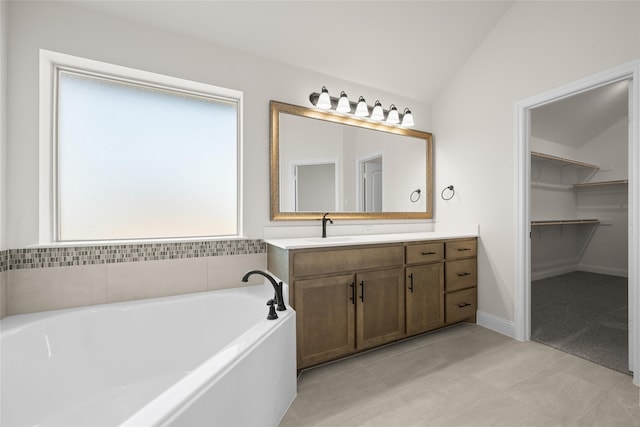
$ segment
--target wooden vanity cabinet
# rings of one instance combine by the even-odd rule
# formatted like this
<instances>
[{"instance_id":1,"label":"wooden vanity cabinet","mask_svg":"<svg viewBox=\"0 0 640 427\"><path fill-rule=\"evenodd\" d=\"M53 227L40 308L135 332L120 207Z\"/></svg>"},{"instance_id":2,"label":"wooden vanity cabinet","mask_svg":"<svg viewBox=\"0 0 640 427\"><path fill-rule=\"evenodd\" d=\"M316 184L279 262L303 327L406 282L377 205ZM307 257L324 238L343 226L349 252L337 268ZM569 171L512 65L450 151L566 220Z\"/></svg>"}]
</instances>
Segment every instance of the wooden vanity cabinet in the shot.
<instances>
[{"instance_id":1,"label":"wooden vanity cabinet","mask_svg":"<svg viewBox=\"0 0 640 427\"><path fill-rule=\"evenodd\" d=\"M477 273L476 258L476 238L467 239L296 249L285 249L267 244L267 264L269 270L289 285L289 304L297 311L297 364L300 369L349 355L370 348L435 329L449 324L467 320L475 321Z\"/></svg>"},{"instance_id":2,"label":"wooden vanity cabinet","mask_svg":"<svg viewBox=\"0 0 640 427\"><path fill-rule=\"evenodd\" d=\"M321 278L303 279L294 282L292 299L296 302L291 304L297 311L297 326L296 330L298 369L351 354L355 349L355 289L354 275L349 274Z\"/></svg>"},{"instance_id":3,"label":"wooden vanity cabinet","mask_svg":"<svg viewBox=\"0 0 640 427\"><path fill-rule=\"evenodd\" d=\"M410 336L422 333L444 325L444 242L408 244L405 247L406 258L405 277L406 323L406 334Z\"/></svg>"},{"instance_id":4,"label":"wooden vanity cabinet","mask_svg":"<svg viewBox=\"0 0 640 427\"><path fill-rule=\"evenodd\" d=\"M465 320L475 322L477 307L477 239L469 239L449 242L445 242L445 286L444 290L445 306L445 323L450 324L460 322Z\"/></svg>"},{"instance_id":5,"label":"wooden vanity cabinet","mask_svg":"<svg viewBox=\"0 0 640 427\"><path fill-rule=\"evenodd\" d=\"M297 347L298 369L310 366L403 338L405 334L403 255L403 244L357 246L286 250L268 246L268 269L289 284L290 304L297 312Z\"/></svg>"}]
</instances>

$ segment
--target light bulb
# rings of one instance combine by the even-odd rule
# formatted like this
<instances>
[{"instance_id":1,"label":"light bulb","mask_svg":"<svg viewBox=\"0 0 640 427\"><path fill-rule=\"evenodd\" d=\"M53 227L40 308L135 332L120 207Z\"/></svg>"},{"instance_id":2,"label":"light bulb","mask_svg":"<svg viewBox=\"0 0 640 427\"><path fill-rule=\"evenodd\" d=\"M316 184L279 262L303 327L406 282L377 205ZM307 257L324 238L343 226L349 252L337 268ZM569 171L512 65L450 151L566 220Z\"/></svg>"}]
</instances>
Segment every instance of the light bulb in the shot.
<instances>
[{"instance_id":1,"label":"light bulb","mask_svg":"<svg viewBox=\"0 0 640 427\"><path fill-rule=\"evenodd\" d=\"M399 116L396 106L393 103L390 107L388 115L386 122L390 124L396 124L400 123Z\"/></svg>"},{"instance_id":2,"label":"light bulb","mask_svg":"<svg viewBox=\"0 0 640 427\"><path fill-rule=\"evenodd\" d=\"M402 122L402 126L405 126L410 127L415 125L411 111L407 108L405 108L404 112L404 116Z\"/></svg>"},{"instance_id":3,"label":"light bulb","mask_svg":"<svg viewBox=\"0 0 640 427\"><path fill-rule=\"evenodd\" d=\"M317 102L315 107L322 109L330 109L331 107L331 102L329 94L327 89L323 86Z\"/></svg>"},{"instance_id":4,"label":"light bulb","mask_svg":"<svg viewBox=\"0 0 640 427\"><path fill-rule=\"evenodd\" d=\"M373 110L371 114L371 119L381 121L379 120L384 120L384 114L382 106L378 99L377 101L376 99Z\"/></svg>"},{"instance_id":5,"label":"light bulb","mask_svg":"<svg viewBox=\"0 0 640 427\"><path fill-rule=\"evenodd\" d=\"M348 98L345 92L343 91L342 90L336 109L336 111L342 113L349 113L351 110L351 106Z\"/></svg>"},{"instance_id":6,"label":"light bulb","mask_svg":"<svg viewBox=\"0 0 640 427\"><path fill-rule=\"evenodd\" d=\"M365 99L361 96L360 96L356 107L355 116L360 117L365 117L369 116L368 106L367 105Z\"/></svg>"}]
</instances>

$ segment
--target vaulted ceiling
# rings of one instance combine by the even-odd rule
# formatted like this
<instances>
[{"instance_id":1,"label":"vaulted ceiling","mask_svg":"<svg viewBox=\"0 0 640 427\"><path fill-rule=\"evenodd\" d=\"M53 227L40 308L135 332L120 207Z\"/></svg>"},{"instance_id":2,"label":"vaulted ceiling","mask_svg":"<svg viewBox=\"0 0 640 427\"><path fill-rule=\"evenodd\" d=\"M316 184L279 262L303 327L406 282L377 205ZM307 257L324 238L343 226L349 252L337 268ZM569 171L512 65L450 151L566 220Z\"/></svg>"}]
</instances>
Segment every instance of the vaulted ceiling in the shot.
<instances>
[{"instance_id":1,"label":"vaulted ceiling","mask_svg":"<svg viewBox=\"0 0 640 427\"><path fill-rule=\"evenodd\" d=\"M195 1L164 0L134 1L77 0L72 3L100 12L227 47L304 69L308 69L400 95L426 103L432 103L502 18L516 0L485 1L427 0L276 1L269 0ZM539 137L574 145L616 122L621 117L626 100L621 98L622 90L603 89L540 108L533 112Z\"/></svg>"},{"instance_id":2,"label":"vaulted ceiling","mask_svg":"<svg viewBox=\"0 0 640 427\"><path fill-rule=\"evenodd\" d=\"M309 69L401 95L430 104L512 5L512 1L267 1L105 1L82 0L77 3L85 7L221 45L305 69Z\"/></svg>"},{"instance_id":3,"label":"vaulted ceiling","mask_svg":"<svg viewBox=\"0 0 640 427\"><path fill-rule=\"evenodd\" d=\"M531 132L532 136L576 148L580 147L628 115L628 82L627 80L599 87L536 108L531 111Z\"/></svg>"}]
</instances>

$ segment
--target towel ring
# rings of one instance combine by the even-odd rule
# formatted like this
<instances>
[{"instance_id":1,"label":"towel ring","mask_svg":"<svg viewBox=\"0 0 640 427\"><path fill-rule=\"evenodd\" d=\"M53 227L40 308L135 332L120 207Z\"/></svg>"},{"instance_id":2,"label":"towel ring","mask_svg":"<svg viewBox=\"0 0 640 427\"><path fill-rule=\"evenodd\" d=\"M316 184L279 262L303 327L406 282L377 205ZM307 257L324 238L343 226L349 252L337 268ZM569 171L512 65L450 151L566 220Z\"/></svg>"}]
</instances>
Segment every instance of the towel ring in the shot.
<instances>
[{"instance_id":1,"label":"towel ring","mask_svg":"<svg viewBox=\"0 0 640 427\"><path fill-rule=\"evenodd\" d=\"M419 189L415 189L410 195L410 201L414 203L418 201L420 199L421 195L421 190Z\"/></svg>"},{"instance_id":2,"label":"towel ring","mask_svg":"<svg viewBox=\"0 0 640 427\"><path fill-rule=\"evenodd\" d=\"M441 198L444 200L450 200L454 197L455 193L455 190L453 185L451 185L449 186L444 188L441 193ZM447 191L448 190L452 193L448 196L450 197L445 197L445 191Z\"/></svg>"}]
</instances>

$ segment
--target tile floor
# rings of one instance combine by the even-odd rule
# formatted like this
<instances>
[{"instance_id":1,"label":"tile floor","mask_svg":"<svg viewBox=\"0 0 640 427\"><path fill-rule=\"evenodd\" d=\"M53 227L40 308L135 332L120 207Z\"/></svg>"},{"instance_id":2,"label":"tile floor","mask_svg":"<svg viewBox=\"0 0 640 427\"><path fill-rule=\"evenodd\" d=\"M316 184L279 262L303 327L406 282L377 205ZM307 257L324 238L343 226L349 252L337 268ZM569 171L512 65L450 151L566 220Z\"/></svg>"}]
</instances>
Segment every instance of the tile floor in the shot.
<instances>
[{"instance_id":1,"label":"tile floor","mask_svg":"<svg viewBox=\"0 0 640 427\"><path fill-rule=\"evenodd\" d=\"M461 324L339 361L303 371L298 380L298 394L279 427L326 426L380 426L389 427L428 426L596 426L601 427L640 426L639 390L629 376L534 342L518 342L477 325Z\"/></svg>"}]
</instances>

